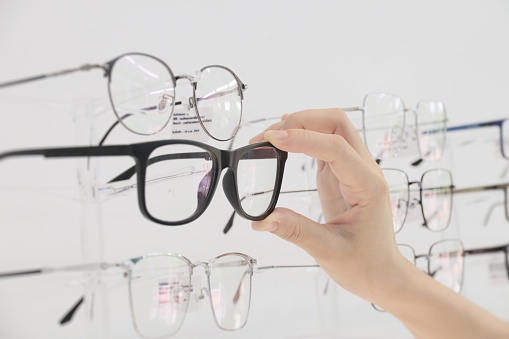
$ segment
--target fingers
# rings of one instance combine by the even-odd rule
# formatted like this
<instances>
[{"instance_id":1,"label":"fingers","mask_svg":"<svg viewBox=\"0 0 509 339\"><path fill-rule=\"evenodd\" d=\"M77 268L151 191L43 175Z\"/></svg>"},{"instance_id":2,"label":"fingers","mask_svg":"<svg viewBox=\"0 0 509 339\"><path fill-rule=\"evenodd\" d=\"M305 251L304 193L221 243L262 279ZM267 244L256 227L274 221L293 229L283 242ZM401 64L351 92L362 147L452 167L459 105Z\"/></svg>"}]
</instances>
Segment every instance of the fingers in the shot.
<instances>
[{"instance_id":1,"label":"fingers","mask_svg":"<svg viewBox=\"0 0 509 339\"><path fill-rule=\"evenodd\" d=\"M359 204L364 205L366 200L384 193L387 189L381 185L386 182L379 179L382 175L381 171L372 158L370 162L366 162L363 158L342 136L334 134L325 134L307 130L299 129L289 129L291 130L278 131L270 130L265 133L265 138L276 147L287 152L302 153L322 161L326 163L339 182L341 186L340 188L345 199L350 206Z\"/></svg>"},{"instance_id":2,"label":"fingers","mask_svg":"<svg viewBox=\"0 0 509 339\"><path fill-rule=\"evenodd\" d=\"M269 231L283 239L292 243L300 247L317 259L322 257L327 256L327 251L331 248L328 246L331 241L330 233L326 231L328 226L316 223L312 220L285 208L277 208L266 219L252 222L252 229L259 231ZM337 246L338 239L335 239L335 246Z\"/></svg>"},{"instance_id":3,"label":"fingers","mask_svg":"<svg viewBox=\"0 0 509 339\"><path fill-rule=\"evenodd\" d=\"M257 142L265 141L264 140L264 132L268 130L277 130L281 129L282 125L289 115L288 112L281 117L281 120L273 124L268 127L262 132L251 138L249 141L250 144Z\"/></svg>"},{"instance_id":4,"label":"fingers","mask_svg":"<svg viewBox=\"0 0 509 339\"><path fill-rule=\"evenodd\" d=\"M372 158L357 130L343 111L337 108L330 108L328 109L322 109L306 110L284 115L282 120L268 127L265 131L273 130L302 129L314 131L326 134L332 134L341 135L352 147L356 151L367 161L373 162ZM250 142L259 142L265 140L264 133L261 133L252 138Z\"/></svg>"}]
</instances>

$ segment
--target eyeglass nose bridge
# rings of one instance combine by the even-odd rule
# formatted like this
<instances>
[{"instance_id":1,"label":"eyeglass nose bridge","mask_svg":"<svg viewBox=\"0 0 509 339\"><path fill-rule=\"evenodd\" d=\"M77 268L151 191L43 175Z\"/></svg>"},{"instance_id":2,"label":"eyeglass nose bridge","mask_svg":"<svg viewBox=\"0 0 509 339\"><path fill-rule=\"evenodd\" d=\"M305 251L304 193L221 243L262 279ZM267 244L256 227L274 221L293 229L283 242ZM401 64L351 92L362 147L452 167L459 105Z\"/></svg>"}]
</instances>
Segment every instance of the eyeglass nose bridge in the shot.
<instances>
[{"instance_id":1,"label":"eyeglass nose bridge","mask_svg":"<svg viewBox=\"0 0 509 339\"><path fill-rule=\"evenodd\" d=\"M193 75L183 74L176 76L176 81L184 79L188 81L189 83L194 85L202 79L202 74L200 70L196 71L194 77Z\"/></svg>"}]
</instances>

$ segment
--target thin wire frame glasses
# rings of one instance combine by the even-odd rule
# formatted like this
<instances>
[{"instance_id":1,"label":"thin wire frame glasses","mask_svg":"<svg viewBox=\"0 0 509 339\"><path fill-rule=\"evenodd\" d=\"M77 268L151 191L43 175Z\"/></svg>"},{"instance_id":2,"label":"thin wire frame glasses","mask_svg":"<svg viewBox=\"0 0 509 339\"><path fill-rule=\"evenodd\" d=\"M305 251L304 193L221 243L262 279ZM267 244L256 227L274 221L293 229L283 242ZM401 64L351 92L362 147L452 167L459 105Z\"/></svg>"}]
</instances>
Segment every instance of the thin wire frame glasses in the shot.
<instances>
[{"instance_id":1,"label":"thin wire frame glasses","mask_svg":"<svg viewBox=\"0 0 509 339\"><path fill-rule=\"evenodd\" d=\"M482 186L469 187L465 188L456 188L453 190L453 194L472 193L487 191L500 190L504 193L504 199L503 203L505 215L506 220L509 221L509 202L508 195L509 183L501 183L503 184L498 184ZM492 211L498 204L491 205L491 207L485 218L484 224L487 224L488 220L491 215Z\"/></svg>"},{"instance_id":2,"label":"thin wire frame glasses","mask_svg":"<svg viewBox=\"0 0 509 339\"><path fill-rule=\"evenodd\" d=\"M242 117L242 104L245 91L247 87L232 70L224 66L218 65L212 65L201 68L194 76L185 74L175 76L167 64L160 59L150 55L141 53L127 53L101 64L86 64L78 67L7 82L0 83L0 89L39 80L70 74L75 72L99 69L104 71L104 75L107 79L108 95L112 108L119 122L130 131L137 134L148 135L158 133L170 122L175 106L180 106L187 110L194 109L199 122L204 130L211 138L222 141L231 139L237 133ZM193 97L178 100L176 90L177 82L183 80L192 85Z\"/></svg>"},{"instance_id":3,"label":"thin wire frame glasses","mask_svg":"<svg viewBox=\"0 0 509 339\"><path fill-rule=\"evenodd\" d=\"M99 189L113 195L137 188L138 203L142 214L148 219L159 224L173 226L186 224L198 218L207 208L211 201L217 187L222 170L227 169L223 179L223 189L228 200L239 215L250 220L261 220L271 213L276 204L282 182L287 153L278 149L267 142L252 144L233 151L221 150L200 142L189 140L165 140L132 144L89 147L32 149L13 151L0 154L0 161L13 157L26 156L43 156L47 158L113 156L131 156L135 161L135 166L126 170L108 182L108 186ZM119 187L114 184L136 177L136 183ZM252 194L261 191L271 194L259 195Z\"/></svg>"},{"instance_id":4,"label":"thin wire frame glasses","mask_svg":"<svg viewBox=\"0 0 509 339\"><path fill-rule=\"evenodd\" d=\"M418 149L421 159L435 162L442 158L445 142L447 117L445 106L441 101L419 101L414 109L406 108L404 102L399 96L382 92L368 93L364 98L362 106L342 109L346 112L362 111L362 132L365 143L372 156L378 161L397 156L404 141L404 133L406 125L406 113L413 113L415 129Z\"/></svg>"},{"instance_id":5,"label":"thin wire frame glasses","mask_svg":"<svg viewBox=\"0 0 509 339\"><path fill-rule=\"evenodd\" d=\"M393 217L393 225L395 233L399 233L406 221L409 209L419 205L423 220L423 226L427 227L430 231L437 232L443 231L448 227L452 213L452 191L454 188L451 172L445 169L434 169L424 172L421 177L420 181L409 181L407 174L401 170L395 169L381 169L389 186L390 200ZM411 199L412 185L419 185L418 198Z\"/></svg>"},{"instance_id":6,"label":"thin wire frame glasses","mask_svg":"<svg viewBox=\"0 0 509 339\"><path fill-rule=\"evenodd\" d=\"M406 108L402 99L398 96L382 92L368 93L364 98L362 106L339 108L345 112L362 112L362 125L359 132L363 138L365 144L373 158L379 162L384 159L398 156L405 142L405 129L407 125L406 113L413 113L415 133L420 159L416 161L416 165L424 160L436 162L442 158L445 144L447 117L445 105L439 101L419 101L415 109ZM255 126L270 120L278 121L282 117L269 117L243 122L240 126Z\"/></svg>"},{"instance_id":7,"label":"thin wire frame glasses","mask_svg":"<svg viewBox=\"0 0 509 339\"><path fill-rule=\"evenodd\" d=\"M434 232L439 232L444 230L448 227L452 213L452 191L454 187L452 180L452 175L447 169L434 169L424 172L419 181L410 182L406 173L397 169L381 169L389 186L391 207L393 216L393 224L394 232L397 233L403 228L410 208L420 206L420 210L423 218L423 226ZM307 193L316 192L317 188L296 190L280 191L279 195L286 194ZM223 230L225 234L232 228L236 211L233 211ZM252 196L262 196L272 192L257 191L252 193ZM411 199L411 192L418 192L418 198ZM419 191L412 191L412 185L419 185Z\"/></svg>"},{"instance_id":8,"label":"thin wire frame glasses","mask_svg":"<svg viewBox=\"0 0 509 339\"><path fill-rule=\"evenodd\" d=\"M0 279L39 274L45 274L74 271L81 271L104 270L117 267L123 270L128 281L129 300L133 324L138 334L144 338L162 338L171 336L178 332L182 325L186 314L193 289L192 278L195 268L202 267L205 271L207 278L207 288L195 292L200 292L199 299L203 298L203 291L208 295L216 324L220 328L224 330L236 330L241 328L247 323L250 307L253 270L257 260L243 253L232 252L220 255L206 262L192 262L187 258L179 254L163 253L154 253L116 263L87 264L63 267L54 267L40 268L22 271L0 273ZM62 319L60 323L63 324L70 321L84 300L83 296Z\"/></svg>"}]
</instances>

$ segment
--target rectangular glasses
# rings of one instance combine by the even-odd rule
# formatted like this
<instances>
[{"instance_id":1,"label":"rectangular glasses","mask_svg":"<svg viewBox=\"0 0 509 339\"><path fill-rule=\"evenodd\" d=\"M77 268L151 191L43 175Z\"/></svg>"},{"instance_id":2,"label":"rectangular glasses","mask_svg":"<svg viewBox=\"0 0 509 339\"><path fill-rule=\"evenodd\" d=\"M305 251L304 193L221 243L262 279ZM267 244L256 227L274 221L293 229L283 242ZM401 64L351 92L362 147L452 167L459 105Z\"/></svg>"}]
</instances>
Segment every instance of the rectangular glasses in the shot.
<instances>
[{"instance_id":1,"label":"rectangular glasses","mask_svg":"<svg viewBox=\"0 0 509 339\"><path fill-rule=\"evenodd\" d=\"M139 207L142 213L147 219L163 225L182 225L197 219L206 209L210 203L219 181L222 170L227 169L223 179L223 189L228 200L238 214L250 220L262 220L271 213L276 204L282 182L287 153L278 149L267 142L253 144L231 151L221 150L200 142L188 140L165 140L125 145L17 150L0 154L0 161L9 158L23 156L43 156L47 158L113 156L131 156L135 161L135 165L109 181L110 185L99 189L113 195L135 188L137 189ZM118 187L112 184L130 179L136 175L136 184ZM255 192L267 192L261 196Z\"/></svg>"},{"instance_id":2,"label":"rectangular glasses","mask_svg":"<svg viewBox=\"0 0 509 339\"><path fill-rule=\"evenodd\" d=\"M224 330L237 330L246 324L250 308L253 267L257 261L244 253L226 253L206 262L192 262L182 255L166 253L155 253L111 264L89 264L55 268L40 268L23 271L0 273L0 278L74 271L80 271L103 270L116 267L123 269L128 280L129 299L133 324L138 334L144 338L159 338L168 337L178 332L184 320L193 290L191 278L196 267L203 267L207 277L207 287L195 292L200 294L199 299L203 298L203 291L208 295L217 326ZM74 306L69 313L64 316L60 323L63 324L70 321L75 313L83 302L83 297Z\"/></svg>"},{"instance_id":3,"label":"rectangular glasses","mask_svg":"<svg viewBox=\"0 0 509 339\"><path fill-rule=\"evenodd\" d=\"M434 169L424 172L419 181L414 181L410 182L406 173L397 169L381 169L389 186L391 207L393 216L393 222L394 232L397 233L401 230L406 220L409 209L418 206L419 204L423 219L423 225L431 231L437 232L445 230L449 225L452 212L452 193L454 186L452 180L452 174L447 169ZM304 189L302 190L282 191L278 194L288 194L312 192L316 192L318 189ZM234 210L222 232L227 233L233 225L235 213ZM419 185L418 198L411 199L412 185ZM258 191L252 193L252 196L262 196L270 194L271 192Z\"/></svg>"}]
</instances>

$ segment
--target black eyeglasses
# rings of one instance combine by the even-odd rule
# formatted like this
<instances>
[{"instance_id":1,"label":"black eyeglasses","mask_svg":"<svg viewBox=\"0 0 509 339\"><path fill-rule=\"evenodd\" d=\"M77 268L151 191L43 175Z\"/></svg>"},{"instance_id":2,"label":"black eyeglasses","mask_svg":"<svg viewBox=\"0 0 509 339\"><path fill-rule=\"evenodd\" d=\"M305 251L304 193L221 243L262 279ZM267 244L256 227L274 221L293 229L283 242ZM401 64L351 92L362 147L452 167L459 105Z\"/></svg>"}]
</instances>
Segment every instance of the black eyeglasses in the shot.
<instances>
[{"instance_id":1,"label":"black eyeglasses","mask_svg":"<svg viewBox=\"0 0 509 339\"><path fill-rule=\"evenodd\" d=\"M278 149L267 142L252 144L232 151L220 150L206 144L189 140L166 140L124 145L65 148L31 149L13 151L0 154L0 160L21 156L43 156L47 158L108 156L129 156L135 159L136 164L108 182L110 185L99 189L104 192L114 195L137 187L139 207L143 215L150 220L163 225L183 225L196 219L206 210L215 192L222 170L227 168L223 181L223 188L226 196L236 213L250 220L262 220L271 213L276 205L282 182L287 153ZM118 187L112 184L133 178L136 174L136 184ZM254 194L261 191L268 193L263 195Z\"/></svg>"},{"instance_id":2,"label":"black eyeglasses","mask_svg":"<svg viewBox=\"0 0 509 339\"><path fill-rule=\"evenodd\" d=\"M473 129L491 127L498 127L499 131L499 141L500 151L503 157L509 160L509 119L498 119L500 120L495 120L462 125L448 127L447 130L449 132L466 130Z\"/></svg>"},{"instance_id":3,"label":"black eyeglasses","mask_svg":"<svg viewBox=\"0 0 509 339\"><path fill-rule=\"evenodd\" d=\"M214 139L222 141L231 139L236 133L239 127L242 116L242 103L244 92L247 88L233 71L226 67L218 65L212 65L204 67L194 76L184 74L175 76L167 64L153 56L141 53L126 53L102 64L86 64L79 67L7 82L0 83L0 88L7 87L68 74L80 71L88 71L92 69L101 69L107 78L109 99L119 122L129 130L137 134L148 135L154 134L160 131L169 123L175 106L181 105L186 110L194 109L199 122L207 134ZM178 80L187 80L193 87L193 97L178 101L176 97L176 85ZM115 126L115 123L108 132Z\"/></svg>"}]
</instances>

